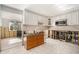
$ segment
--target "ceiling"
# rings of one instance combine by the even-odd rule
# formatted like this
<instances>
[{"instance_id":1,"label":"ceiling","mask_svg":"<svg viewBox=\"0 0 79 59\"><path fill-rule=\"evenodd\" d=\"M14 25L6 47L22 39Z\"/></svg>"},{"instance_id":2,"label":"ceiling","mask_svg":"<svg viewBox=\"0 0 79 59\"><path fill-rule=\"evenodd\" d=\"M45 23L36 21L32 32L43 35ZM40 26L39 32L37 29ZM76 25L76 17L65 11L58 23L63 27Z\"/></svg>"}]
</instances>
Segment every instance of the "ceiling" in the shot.
<instances>
[{"instance_id":1,"label":"ceiling","mask_svg":"<svg viewBox=\"0 0 79 59\"><path fill-rule=\"evenodd\" d=\"M7 4L7 6L9 6L22 10L26 8L26 9L36 12L45 16L54 16L64 13L68 12L79 9L79 4Z\"/></svg>"}]
</instances>

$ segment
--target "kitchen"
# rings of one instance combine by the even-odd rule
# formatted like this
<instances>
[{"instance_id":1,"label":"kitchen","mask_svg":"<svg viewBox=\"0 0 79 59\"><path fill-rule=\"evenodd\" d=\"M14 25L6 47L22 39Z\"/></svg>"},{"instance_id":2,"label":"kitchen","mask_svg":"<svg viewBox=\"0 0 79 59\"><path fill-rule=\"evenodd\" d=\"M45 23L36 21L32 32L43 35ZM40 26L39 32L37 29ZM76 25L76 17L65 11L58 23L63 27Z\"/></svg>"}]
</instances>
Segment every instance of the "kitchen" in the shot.
<instances>
[{"instance_id":1,"label":"kitchen","mask_svg":"<svg viewBox=\"0 0 79 59\"><path fill-rule=\"evenodd\" d=\"M45 50L50 52L43 52L46 53L61 53L60 49L62 49L62 46L59 50L57 49L58 52L54 52L53 50L53 52L48 51L51 50L52 51L53 43L56 44L55 41L60 42L58 45L62 42L62 43L64 42L66 44L70 43L70 44L75 46L76 44L77 46L76 50L75 48L74 51L74 52L67 49L67 53L79 53L78 48L79 41L79 11L78 6L79 6L78 4L72 5L74 4L63 5L61 6L65 6L62 8L60 8L60 5L50 4L40 4L26 5L24 6L23 4L15 5L17 4L6 5L8 4L2 5L4 4L0 5L0 13L1 11L0 22L1 31L0 35L1 37L0 41L1 45L0 48L1 46L1 51L5 53L4 50L10 49L17 46L22 46L22 49L25 49L27 51L31 51L33 47L34 49L39 47L43 45L48 45L47 43L49 43L49 45L48 48L50 46L52 47L47 50ZM67 10L61 10L61 9L65 9L66 6ZM7 39L9 43L4 44L6 43L4 42L7 42ZM10 43L12 42L13 44L11 45ZM2 46L5 44L5 47ZM66 53L64 50L63 53ZM55 40L54 42L51 40ZM47 46L43 46L45 47L47 48ZM41 47L44 49L46 48ZM72 36L73 38L73 39L71 38ZM5 28L8 27L7 29ZM72 34L69 33L71 32ZM44 50L41 52L42 53ZM58 6L58 10L57 8ZM51 45L50 44L51 41ZM78 52L76 52L77 50ZM17 51L16 53L18 53ZM51 12L48 12L49 11ZM55 12L56 11L58 12ZM9 45L6 45L7 44ZM41 48L40 49L41 51ZM69 51L71 52L68 52Z\"/></svg>"}]
</instances>

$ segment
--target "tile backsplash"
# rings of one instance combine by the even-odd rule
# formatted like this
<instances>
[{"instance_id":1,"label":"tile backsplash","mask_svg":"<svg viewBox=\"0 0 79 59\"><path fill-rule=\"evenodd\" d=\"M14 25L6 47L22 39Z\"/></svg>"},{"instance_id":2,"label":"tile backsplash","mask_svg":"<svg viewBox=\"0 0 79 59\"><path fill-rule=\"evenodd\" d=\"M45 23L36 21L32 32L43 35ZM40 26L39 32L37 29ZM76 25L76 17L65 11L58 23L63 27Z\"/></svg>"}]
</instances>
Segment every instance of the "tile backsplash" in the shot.
<instances>
[{"instance_id":1,"label":"tile backsplash","mask_svg":"<svg viewBox=\"0 0 79 59\"><path fill-rule=\"evenodd\" d=\"M43 31L49 28L42 26L25 26L24 29L25 32L26 30L26 33L34 33L34 31L37 32Z\"/></svg>"}]
</instances>

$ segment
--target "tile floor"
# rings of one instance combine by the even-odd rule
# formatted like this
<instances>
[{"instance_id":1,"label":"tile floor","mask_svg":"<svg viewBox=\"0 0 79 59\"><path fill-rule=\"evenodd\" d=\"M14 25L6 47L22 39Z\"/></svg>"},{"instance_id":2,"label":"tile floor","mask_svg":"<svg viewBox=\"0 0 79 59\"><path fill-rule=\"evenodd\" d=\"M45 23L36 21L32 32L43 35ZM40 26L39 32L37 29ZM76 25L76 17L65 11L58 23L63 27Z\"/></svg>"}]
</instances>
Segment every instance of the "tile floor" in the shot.
<instances>
[{"instance_id":1,"label":"tile floor","mask_svg":"<svg viewBox=\"0 0 79 59\"><path fill-rule=\"evenodd\" d=\"M78 54L79 52L79 46L75 44L64 42L57 40L49 38L47 39L46 39L45 43L46 41L46 43L37 47L34 48L30 50L26 50L23 46L19 45L13 48L7 49L2 51L1 53L4 54Z\"/></svg>"},{"instance_id":2,"label":"tile floor","mask_svg":"<svg viewBox=\"0 0 79 59\"><path fill-rule=\"evenodd\" d=\"M22 40L19 38L15 38L17 37L13 38L9 38L3 39L1 41L1 50L5 50L16 46L19 45L21 45Z\"/></svg>"}]
</instances>

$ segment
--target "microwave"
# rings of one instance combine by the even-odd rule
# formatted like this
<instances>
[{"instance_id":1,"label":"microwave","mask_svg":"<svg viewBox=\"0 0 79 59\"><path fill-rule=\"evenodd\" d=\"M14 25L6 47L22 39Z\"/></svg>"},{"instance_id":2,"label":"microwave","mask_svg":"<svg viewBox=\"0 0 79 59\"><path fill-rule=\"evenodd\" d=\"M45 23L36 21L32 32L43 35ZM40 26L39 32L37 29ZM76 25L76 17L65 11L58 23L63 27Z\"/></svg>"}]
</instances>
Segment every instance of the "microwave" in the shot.
<instances>
[{"instance_id":1,"label":"microwave","mask_svg":"<svg viewBox=\"0 0 79 59\"><path fill-rule=\"evenodd\" d=\"M55 22L55 25L60 26L67 26L67 19L65 20L59 20Z\"/></svg>"}]
</instances>

